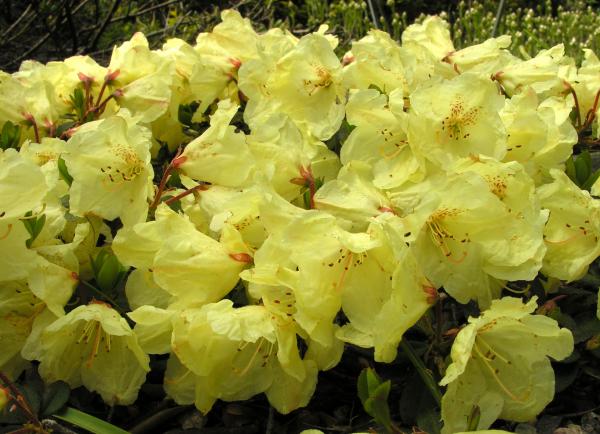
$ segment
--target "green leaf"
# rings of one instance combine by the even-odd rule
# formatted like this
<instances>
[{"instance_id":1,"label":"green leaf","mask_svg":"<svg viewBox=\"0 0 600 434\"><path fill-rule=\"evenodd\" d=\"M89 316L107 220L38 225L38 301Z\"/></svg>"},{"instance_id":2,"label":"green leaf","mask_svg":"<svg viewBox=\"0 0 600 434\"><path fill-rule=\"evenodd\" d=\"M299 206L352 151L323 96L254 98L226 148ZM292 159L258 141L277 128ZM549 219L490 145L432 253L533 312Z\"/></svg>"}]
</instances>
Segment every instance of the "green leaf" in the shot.
<instances>
[{"instance_id":1,"label":"green leaf","mask_svg":"<svg viewBox=\"0 0 600 434\"><path fill-rule=\"evenodd\" d=\"M74 90L73 95L70 95L70 101L72 106L76 113L79 120L84 120L85 110L85 98L83 90L79 87Z\"/></svg>"},{"instance_id":2,"label":"green leaf","mask_svg":"<svg viewBox=\"0 0 600 434\"><path fill-rule=\"evenodd\" d=\"M575 343L579 343L589 339L595 335L600 333L600 320L596 316L595 308L593 313L586 314L581 316L577 318L576 326L572 330Z\"/></svg>"},{"instance_id":3,"label":"green leaf","mask_svg":"<svg viewBox=\"0 0 600 434\"><path fill-rule=\"evenodd\" d=\"M408 358L413 366L415 367L421 378L429 390L432 396L438 405L441 403L441 395L437 383L429 369L427 369L423 362L407 340L402 340L400 343L400 347Z\"/></svg>"},{"instance_id":4,"label":"green leaf","mask_svg":"<svg viewBox=\"0 0 600 434\"><path fill-rule=\"evenodd\" d=\"M573 182L577 183L577 179L576 172L575 163L572 155L566 161L566 169L565 171L567 175Z\"/></svg>"},{"instance_id":5,"label":"green leaf","mask_svg":"<svg viewBox=\"0 0 600 434\"><path fill-rule=\"evenodd\" d=\"M584 366L583 368L583 372L595 379L600 381L600 368L598 368L594 366Z\"/></svg>"},{"instance_id":6,"label":"green leaf","mask_svg":"<svg viewBox=\"0 0 600 434\"><path fill-rule=\"evenodd\" d=\"M592 165L591 157L587 149L578 155L574 162L577 184L580 186L586 182L589 177L591 173Z\"/></svg>"},{"instance_id":7,"label":"green leaf","mask_svg":"<svg viewBox=\"0 0 600 434\"><path fill-rule=\"evenodd\" d=\"M46 387L42 397L41 416L46 417L51 415L61 410L66 404L70 396L70 389L66 382L61 381L57 381Z\"/></svg>"},{"instance_id":8,"label":"green leaf","mask_svg":"<svg viewBox=\"0 0 600 434\"><path fill-rule=\"evenodd\" d=\"M391 381L388 380L377 387L372 393L364 404L365 411L373 417L377 423L382 425L390 432L392 432L391 425L392 427L389 408L387 400L391 389Z\"/></svg>"},{"instance_id":9,"label":"green leaf","mask_svg":"<svg viewBox=\"0 0 600 434\"><path fill-rule=\"evenodd\" d=\"M180 123L186 126L191 127L193 126L192 118L199 106L199 103L195 101L189 104L180 104L178 108L178 119Z\"/></svg>"},{"instance_id":10,"label":"green leaf","mask_svg":"<svg viewBox=\"0 0 600 434\"><path fill-rule=\"evenodd\" d=\"M306 189L303 194L303 200L304 208L308 210L309 209L311 209L310 196L310 190Z\"/></svg>"},{"instance_id":11,"label":"green leaf","mask_svg":"<svg viewBox=\"0 0 600 434\"><path fill-rule=\"evenodd\" d=\"M598 169L588 177L584 184L583 184L581 188L590 191L592 186L593 186L600 176L600 169Z\"/></svg>"},{"instance_id":12,"label":"green leaf","mask_svg":"<svg viewBox=\"0 0 600 434\"><path fill-rule=\"evenodd\" d=\"M44 226L46 219L45 213L38 217L32 217L32 212L27 212L25 215L25 219L21 220L29 234L30 238L26 241L26 245L29 249L32 244L41 232Z\"/></svg>"},{"instance_id":13,"label":"green leaf","mask_svg":"<svg viewBox=\"0 0 600 434\"><path fill-rule=\"evenodd\" d=\"M71 175L69 173L65 162L60 156L57 162L60 178L64 180L70 187L72 185L73 179Z\"/></svg>"},{"instance_id":14,"label":"green leaf","mask_svg":"<svg viewBox=\"0 0 600 434\"><path fill-rule=\"evenodd\" d=\"M376 422L384 426L388 432L393 432L389 409L387 401L391 386L391 381L387 381L382 383L380 378L374 370L370 368L365 368L361 373L357 382L358 396L366 412L374 418Z\"/></svg>"},{"instance_id":15,"label":"green leaf","mask_svg":"<svg viewBox=\"0 0 600 434\"><path fill-rule=\"evenodd\" d=\"M127 431L100 419L70 407L68 407L60 413L52 415L57 418L89 431L94 434L127 434Z\"/></svg>"},{"instance_id":16,"label":"green leaf","mask_svg":"<svg viewBox=\"0 0 600 434\"><path fill-rule=\"evenodd\" d=\"M41 404L42 397L43 383L39 384L33 383L27 383L23 385L19 385L23 395L32 411L36 414L39 412Z\"/></svg>"},{"instance_id":17,"label":"green leaf","mask_svg":"<svg viewBox=\"0 0 600 434\"><path fill-rule=\"evenodd\" d=\"M20 126L16 125L9 121L6 121L4 124L0 133L0 148L4 150L11 148L17 149L20 141Z\"/></svg>"},{"instance_id":18,"label":"green leaf","mask_svg":"<svg viewBox=\"0 0 600 434\"><path fill-rule=\"evenodd\" d=\"M27 247L29 248L41 232L43 228L46 221L46 216L47 215L43 214L41 216L32 220L32 229L31 238L29 238L26 242Z\"/></svg>"},{"instance_id":19,"label":"green leaf","mask_svg":"<svg viewBox=\"0 0 600 434\"><path fill-rule=\"evenodd\" d=\"M104 292L110 291L118 285L124 276L127 270L118 260L114 254L105 250L101 250L91 262L92 267L97 285Z\"/></svg>"},{"instance_id":20,"label":"green leaf","mask_svg":"<svg viewBox=\"0 0 600 434\"><path fill-rule=\"evenodd\" d=\"M418 427L423 431L429 434L440 434L441 430L441 418L439 412L434 409L436 408L432 405L425 408L417 414L416 418Z\"/></svg>"},{"instance_id":21,"label":"green leaf","mask_svg":"<svg viewBox=\"0 0 600 434\"><path fill-rule=\"evenodd\" d=\"M577 363L567 364L561 363L555 367L555 393L560 393L572 384L576 380L579 373L580 369Z\"/></svg>"},{"instance_id":22,"label":"green leaf","mask_svg":"<svg viewBox=\"0 0 600 434\"><path fill-rule=\"evenodd\" d=\"M362 403L366 402L369 396L369 388L367 376L371 368L364 368L360 374L357 382L358 396Z\"/></svg>"},{"instance_id":23,"label":"green leaf","mask_svg":"<svg viewBox=\"0 0 600 434\"><path fill-rule=\"evenodd\" d=\"M424 387L420 375L412 369L403 386L398 408L400 412L400 416L404 424L418 426L420 430L432 434L439 434L441 429L440 414L435 401L428 390Z\"/></svg>"},{"instance_id":24,"label":"green leaf","mask_svg":"<svg viewBox=\"0 0 600 434\"><path fill-rule=\"evenodd\" d=\"M76 123L71 121L72 122L66 122L59 125L56 130L56 137L61 137L63 134L76 125Z\"/></svg>"}]
</instances>

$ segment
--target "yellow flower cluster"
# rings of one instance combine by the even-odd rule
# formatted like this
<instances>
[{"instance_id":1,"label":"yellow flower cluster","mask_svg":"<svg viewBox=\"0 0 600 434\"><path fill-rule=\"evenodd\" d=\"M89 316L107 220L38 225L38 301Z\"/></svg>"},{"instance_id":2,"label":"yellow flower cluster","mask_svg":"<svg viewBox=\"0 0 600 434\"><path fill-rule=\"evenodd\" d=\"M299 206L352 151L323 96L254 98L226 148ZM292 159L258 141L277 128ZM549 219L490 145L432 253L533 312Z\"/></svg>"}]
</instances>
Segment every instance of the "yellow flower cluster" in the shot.
<instances>
[{"instance_id":1,"label":"yellow flower cluster","mask_svg":"<svg viewBox=\"0 0 600 434\"><path fill-rule=\"evenodd\" d=\"M164 382L166 393L180 404L193 404L206 413L216 400L242 400L263 392L278 412L286 413L309 403L320 372L338 364L346 343L374 349L375 361L392 362L404 334L432 307L442 289L460 304L475 300L482 312L457 334L443 384L448 386L441 405L445 434L466 431L473 406L480 406L479 430L488 429L497 417L522 422L540 413L554 395L554 375L548 357L560 360L572 353L573 337L552 319L534 313L536 301L501 296L510 281L531 281L539 274L569 282L582 277L600 253L600 201L564 175L565 165L582 130L599 130L600 60L589 50L580 68L557 45L525 61L508 53L509 35L456 51L445 22L435 16L407 28L400 44L376 29L355 44L341 60L333 53L338 41L325 28L300 38L276 28L259 35L236 11L226 11L212 32L199 34L195 46L173 38L153 51L141 33L115 48L108 68L83 55L44 65L26 61L15 74L0 73L0 126L8 138L19 124L13 146L0 152L0 369L15 378L32 359L40 362L39 372L46 381L60 380L98 392L109 405L133 403L149 369L149 354L170 354ZM128 271L120 282L93 259L113 254ZM90 300L94 281L109 303ZM114 301L102 282L116 282ZM126 319L120 314L125 300L129 308ZM575 110L579 119L574 127L569 116ZM338 141L339 155L330 149ZM600 181L590 191L599 194Z\"/></svg>"}]
</instances>

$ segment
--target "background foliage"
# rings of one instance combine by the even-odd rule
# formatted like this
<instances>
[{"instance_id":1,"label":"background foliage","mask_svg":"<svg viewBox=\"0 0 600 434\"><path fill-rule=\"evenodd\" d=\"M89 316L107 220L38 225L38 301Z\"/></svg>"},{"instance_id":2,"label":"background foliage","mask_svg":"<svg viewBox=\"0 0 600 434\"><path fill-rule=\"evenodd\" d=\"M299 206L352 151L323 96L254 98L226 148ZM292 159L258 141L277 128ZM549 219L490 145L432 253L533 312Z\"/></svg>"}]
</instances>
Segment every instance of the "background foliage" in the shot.
<instances>
[{"instance_id":1,"label":"background foliage","mask_svg":"<svg viewBox=\"0 0 600 434\"><path fill-rule=\"evenodd\" d=\"M219 20L219 11L228 8L235 8L251 20L259 30L278 26L290 29L300 35L316 30L321 23L328 23L331 30L341 38L340 51L348 49L351 40L361 38L370 28L377 27L387 31L397 39L408 24L429 14L442 14L451 24L451 32L457 48L482 41L492 36L499 4L503 2L503 9L498 22L497 34L507 33L513 35L513 50L531 55L541 49L564 41L569 55L579 58L581 46L600 51L600 2L596 0L508 0L501 2L494 0L332 0L308 0L302 1L280 0L219 0L215 1L187 0L31 0L27 1L1 0L0 5L0 69L10 72L17 69L22 60L36 59L42 62L59 59L76 54L89 54L101 61L109 57L114 44L127 39L136 31L143 31L154 46L159 46L167 38L176 36L192 42L200 31L209 31Z\"/></svg>"}]
</instances>

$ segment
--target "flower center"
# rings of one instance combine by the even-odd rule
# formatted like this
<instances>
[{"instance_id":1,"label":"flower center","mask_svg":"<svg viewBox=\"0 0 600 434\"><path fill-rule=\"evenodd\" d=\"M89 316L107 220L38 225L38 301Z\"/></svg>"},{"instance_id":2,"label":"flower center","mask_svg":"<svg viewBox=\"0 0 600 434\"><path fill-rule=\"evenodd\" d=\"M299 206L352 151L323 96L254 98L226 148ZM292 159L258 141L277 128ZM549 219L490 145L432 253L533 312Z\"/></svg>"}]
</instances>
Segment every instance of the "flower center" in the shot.
<instances>
[{"instance_id":1,"label":"flower center","mask_svg":"<svg viewBox=\"0 0 600 434\"><path fill-rule=\"evenodd\" d=\"M465 109L465 105L461 98L457 98L456 102L453 102L450 108L450 114L443 119L442 124L442 130L447 134L449 138L457 141L460 139L467 139L470 135L466 128L475 124L479 113L479 107L474 107L467 110Z\"/></svg>"}]
</instances>

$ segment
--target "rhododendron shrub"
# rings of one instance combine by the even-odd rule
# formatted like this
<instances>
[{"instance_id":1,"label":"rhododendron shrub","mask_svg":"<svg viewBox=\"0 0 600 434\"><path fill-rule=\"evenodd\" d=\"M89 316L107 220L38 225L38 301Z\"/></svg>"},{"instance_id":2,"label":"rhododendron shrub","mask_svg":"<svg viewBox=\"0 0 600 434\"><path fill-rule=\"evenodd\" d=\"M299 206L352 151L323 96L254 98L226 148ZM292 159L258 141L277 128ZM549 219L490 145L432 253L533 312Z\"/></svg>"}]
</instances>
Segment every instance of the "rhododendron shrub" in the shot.
<instances>
[{"instance_id":1,"label":"rhododendron shrub","mask_svg":"<svg viewBox=\"0 0 600 434\"><path fill-rule=\"evenodd\" d=\"M589 49L580 68L557 45L526 61L509 53L510 35L455 51L445 22L433 16L406 29L401 43L374 29L340 59L335 53L337 39L324 28L300 38L278 28L259 34L236 11L225 11L214 31L200 34L194 46L173 38L154 51L141 33L116 48L107 68L82 55L44 65L28 60L14 74L0 73L0 346L0 369L14 380L34 360L44 381L62 380L74 388L83 385L110 405L134 403L155 355L168 355L164 389L179 404L193 404L206 414L217 400L245 400L263 392L274 409L284 414L306 405L317 388L319 372L336 367L348 345L373 349L374 361L393 363L406 336L443 299L455 306L470 305L468 321L443 338L453 342L446 363L440 358L435 376L446 391L440 404L445 433L489 429L496 419L525 422L537 416L555 395L552 361L563 360L573 352L574 336L538 307L530 284L541 281L550 293L554 282L580 280L600 254L600 180L568 175L579 139L598 144L600 62Z\"/></svg>"}]
</instances>

